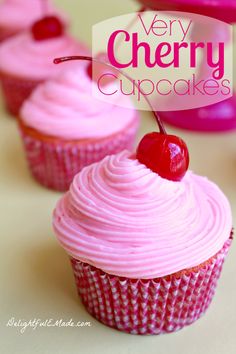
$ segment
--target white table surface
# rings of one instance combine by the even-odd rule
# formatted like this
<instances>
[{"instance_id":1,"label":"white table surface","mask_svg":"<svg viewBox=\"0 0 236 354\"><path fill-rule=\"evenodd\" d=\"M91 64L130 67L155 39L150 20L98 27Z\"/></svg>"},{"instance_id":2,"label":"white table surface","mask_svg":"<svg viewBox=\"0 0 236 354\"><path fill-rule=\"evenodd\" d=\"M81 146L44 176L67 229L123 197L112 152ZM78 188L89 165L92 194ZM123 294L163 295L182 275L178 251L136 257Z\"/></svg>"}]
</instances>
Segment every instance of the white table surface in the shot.
<instances>
[{"instance_id":1,"label":"white table surface","mask_svg":"<svg viewBox=\"0 0 236 354\"><path fill-rule=\"evenodd\" d=\"M235 281L236 265L236 248L233 244L222 274L215 298L206 315L190 327L173 334L158 336L138 336L125 334L109 328L99 323L86 312L78 299L70 266L66 255L57 242L53 234L51 224L51 214L56 202L61 194L43 188L34 181L28 171L15 121L4 110L2 102L0 102L0 175L1 263L0 269L1 277L0 353L7 354L48 353L119 354L157 353L162 354L232 354L236 352L236 285ZM187 142L191 156L191 169L198 174L207 176L218 184L228 197L231 203L235 223L236 212L236 133L220 134L197 134L169 128L169 131L181 135ZM102 0L98 1L58 0L56 2L72 16L74 22L72 28L73 32L89 43L91 39L91 26L98 21L117 15L131 12L137 8L136 3L128 0ZM73 328L27 328L22 335L19 327L6 327L7 322L13 317L17 320L46 319L60 320L91 321L91 327ZM144 113L139 136L155 128L155 123L150 113Z\"/></svg>"}]
</instances>

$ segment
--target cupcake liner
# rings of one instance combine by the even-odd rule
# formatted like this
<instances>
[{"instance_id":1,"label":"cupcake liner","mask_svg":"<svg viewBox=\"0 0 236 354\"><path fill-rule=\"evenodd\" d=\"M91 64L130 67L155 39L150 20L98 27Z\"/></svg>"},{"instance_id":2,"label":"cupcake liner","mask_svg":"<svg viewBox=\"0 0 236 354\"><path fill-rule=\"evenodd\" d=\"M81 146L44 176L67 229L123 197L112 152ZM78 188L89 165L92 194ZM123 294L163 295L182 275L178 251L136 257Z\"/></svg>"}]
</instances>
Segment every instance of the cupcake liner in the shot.
<instances>
[{"instance_id":1,"label":"cupcake liner","mask_svg":"<svg viewBox=\"0 0 236 354\"><path fill-rule=\"evenodd\" d=\"M18 78L7 74L1 73L0 75L0 79L6 108L10 114L17 116L19 112L21 106L25 100L29 97L31 93L37 85L41 83L41 81L31 80L22 78Z\"/></svg>"},{"instance_id":2,"label":"cupcake liner","mask_svg":"<svg viewBox=\"0 0 236 354\"><path fill-rule=\"evenodd\" d=\"M232 241L232 236L224 245L222 249L214 256L206 262L196 267L166 276L150 280L132 279L115 276L106 273L94 267L73 258L70 258L74 274L79 295L88 312L99 321L106 325L131 334L159 334L173 332L178 330L196 321L206 311L210 304L214 295L218 279L221 273L222 267Z\"/></svg>"},{"instance_id":3,"label":"cupcake liner","mask_svg":"<svg viewBox=\"0 0 236 354\"><path fill-rule=\"evenodd\" d=\"M77 141L64 141L57 139L45 139L39 135L32 134L24 125L20 124L21 133L30 170L37 181L46 187L61 191L67 191L75 175L84 167L92 163L99 161L107 155L111 155L123 150L124 149L130 149L133 147L138 127L138 118L135 118L131 125L122 131L109 137L98 140Z\"/></svg>"}]
</instances>

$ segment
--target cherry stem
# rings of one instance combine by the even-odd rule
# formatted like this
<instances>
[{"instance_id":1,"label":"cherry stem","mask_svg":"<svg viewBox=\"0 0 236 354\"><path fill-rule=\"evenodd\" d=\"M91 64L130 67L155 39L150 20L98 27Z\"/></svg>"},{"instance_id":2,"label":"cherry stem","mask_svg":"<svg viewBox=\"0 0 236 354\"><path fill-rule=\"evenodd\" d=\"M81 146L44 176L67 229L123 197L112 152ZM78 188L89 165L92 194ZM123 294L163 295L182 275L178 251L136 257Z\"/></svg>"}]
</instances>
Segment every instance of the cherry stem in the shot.
<instances>
[{"instance_id":1,"label":"cherry stem","mask_svg":"<svg viewBox=\"0 0 236 354\"><path fill-rule=\"evenodd\" d=\"M96 62L107 66L113 69L115 69L132 83L133 83L143 96L150 107L154 115L159 128L161 134L167 134L164 125L157 112L154 110L150 101L145 94L140 88L137 84L129 75L125 73L121 70L116 68L110 64L94 58L87 56L68 56L64 57L56 58L53 60L54 64L59 64L63 62L74 60L84 60L92 62Z\"/></svg>"}]
</instances>

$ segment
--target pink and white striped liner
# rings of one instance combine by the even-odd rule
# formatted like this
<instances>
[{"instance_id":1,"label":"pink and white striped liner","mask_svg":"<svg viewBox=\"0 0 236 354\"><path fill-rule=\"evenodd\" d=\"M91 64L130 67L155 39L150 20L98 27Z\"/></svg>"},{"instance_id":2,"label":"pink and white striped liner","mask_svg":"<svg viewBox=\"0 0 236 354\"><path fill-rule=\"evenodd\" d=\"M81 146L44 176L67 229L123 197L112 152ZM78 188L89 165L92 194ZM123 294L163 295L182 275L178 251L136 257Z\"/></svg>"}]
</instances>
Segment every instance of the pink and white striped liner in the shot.
<instances>
[{"instance_id":1,"label":"pink and white striped liner","mask_svg":"<svg viewBox=\"0 0 236 354\"><path fill-rule=\"evenodd\" d=\"M25 100L29 97L32 92L41 82L41 81L32 80L21 78L14 77L7 74L1 73L0 76L0 80L3 94L6 108L10 114L17 116L19 112L21 106Z\"/></svg>"},{"instance_id":2,"label":"pink and white striped liner","mask_svg":"<svg viewBox=\"0 0 236 354\"><path fill-rule=\"evenodd\" d=\"M139 121L137 113L137 118L135 118L132 124L121 132L106 138L99 140L91 140L88 142L69 142L56 140L48 141L41 140L28 134L22 127L20 127L26 154L30 170L37 181L46 187L61 191L67 191L75 175L84 167L92 163L99 161L107 155L114 154L125 149L132 149L135 141Z\"/></svg>"},{"instance_id":3,"label":"pink and white striped liner","mask_svg":"<svg viewBox=\"0 0 236 354\"><path fill-rule=\"evenodd\" d=\"M227 254L232 241L232 236L217 254L208 261L197 267L167 276L150 280L138 280L123 278L105 273L98 269L71 257L71 262L77 286L78 292L83 302L89 313L102 323L106 325L131 334L157 334L173 332L178 330L196 321L207 309L212 301L225 258Z\"/></svg>"}]
</instances>

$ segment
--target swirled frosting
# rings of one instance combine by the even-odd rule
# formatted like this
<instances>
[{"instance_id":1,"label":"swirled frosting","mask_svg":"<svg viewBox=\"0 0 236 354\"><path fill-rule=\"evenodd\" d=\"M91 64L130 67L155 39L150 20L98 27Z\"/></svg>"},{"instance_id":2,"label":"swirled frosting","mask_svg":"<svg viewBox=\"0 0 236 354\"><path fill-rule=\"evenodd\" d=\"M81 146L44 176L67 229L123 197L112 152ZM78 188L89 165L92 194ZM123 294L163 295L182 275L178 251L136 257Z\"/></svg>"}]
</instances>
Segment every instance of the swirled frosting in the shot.
<instances>
[{"instance_id":1,"label":"swirled frosting","mask_svg":"<svg viewBox=\"0 0 236 354\"><path fill-rule=\"evenodd\" d=\"M34 40L30 32L29 31L17 35L3 42L0 47L0 71L19 77L28 78L38 80L44 80L56 75L60 71L68 65L68 62L63 65L57 65L53 64L53 59L56 57L79 54L84 55L88 54L89 51L85 45L67 35L62 36L45 40L38 41ZM84 63L80 64L84 66Z\"/></svg>"},{"instance_id":2,"label":"swirled frosting","mask_svg":"<svg viewBox=\"0 0 236 354\"><path fill-rule=\"evenodd\" d=\"M39 131L47 135L67 139L103 138L121 131L137 120L137 113L128 97L120 94L110 98L110 103L102 101L92 96L92 86L95 85L88 75L85 69L77 66L64 71L54 79L46 82L39 86L33 93L29 100L24 103L20 114L21 118L26 125ZM116 103L124 103L124 100L129 108L119 107Z\"/></svg>"},{"instance_id":3,"label":"swirled frosting","mask_svg":"<svg viewBox=\"0 0 236 354\"><path fill-rule=\"evenodd\" d=\"M4 0L0 5L0 26L16 31L28 28L34 21L40 18L43 14L42 0ZM47 14L56 13L49 2L47 5ZM57 16L59 14L56 12Z\"/></svg>"},{"instance_id":4,"label":"swirled frosting","mask_svg":"<svg viewBox=\"0 0 236 354\"><path fill-rule=\"evenodd\" d=\"M69 191L59 201L54 212L53 224L58 239L67 252L75 258L90 264L108 273L120 276L148 279L163 276L198 265L207 260L218 252L229 237L232 226L231 211L227 199L216 185L205 178L188 172L180 182L174 182L162 178L132 157L125 151L116 155L108 156L101 161L84 168L74 179Z\"/></svg>"}]
</instances>

